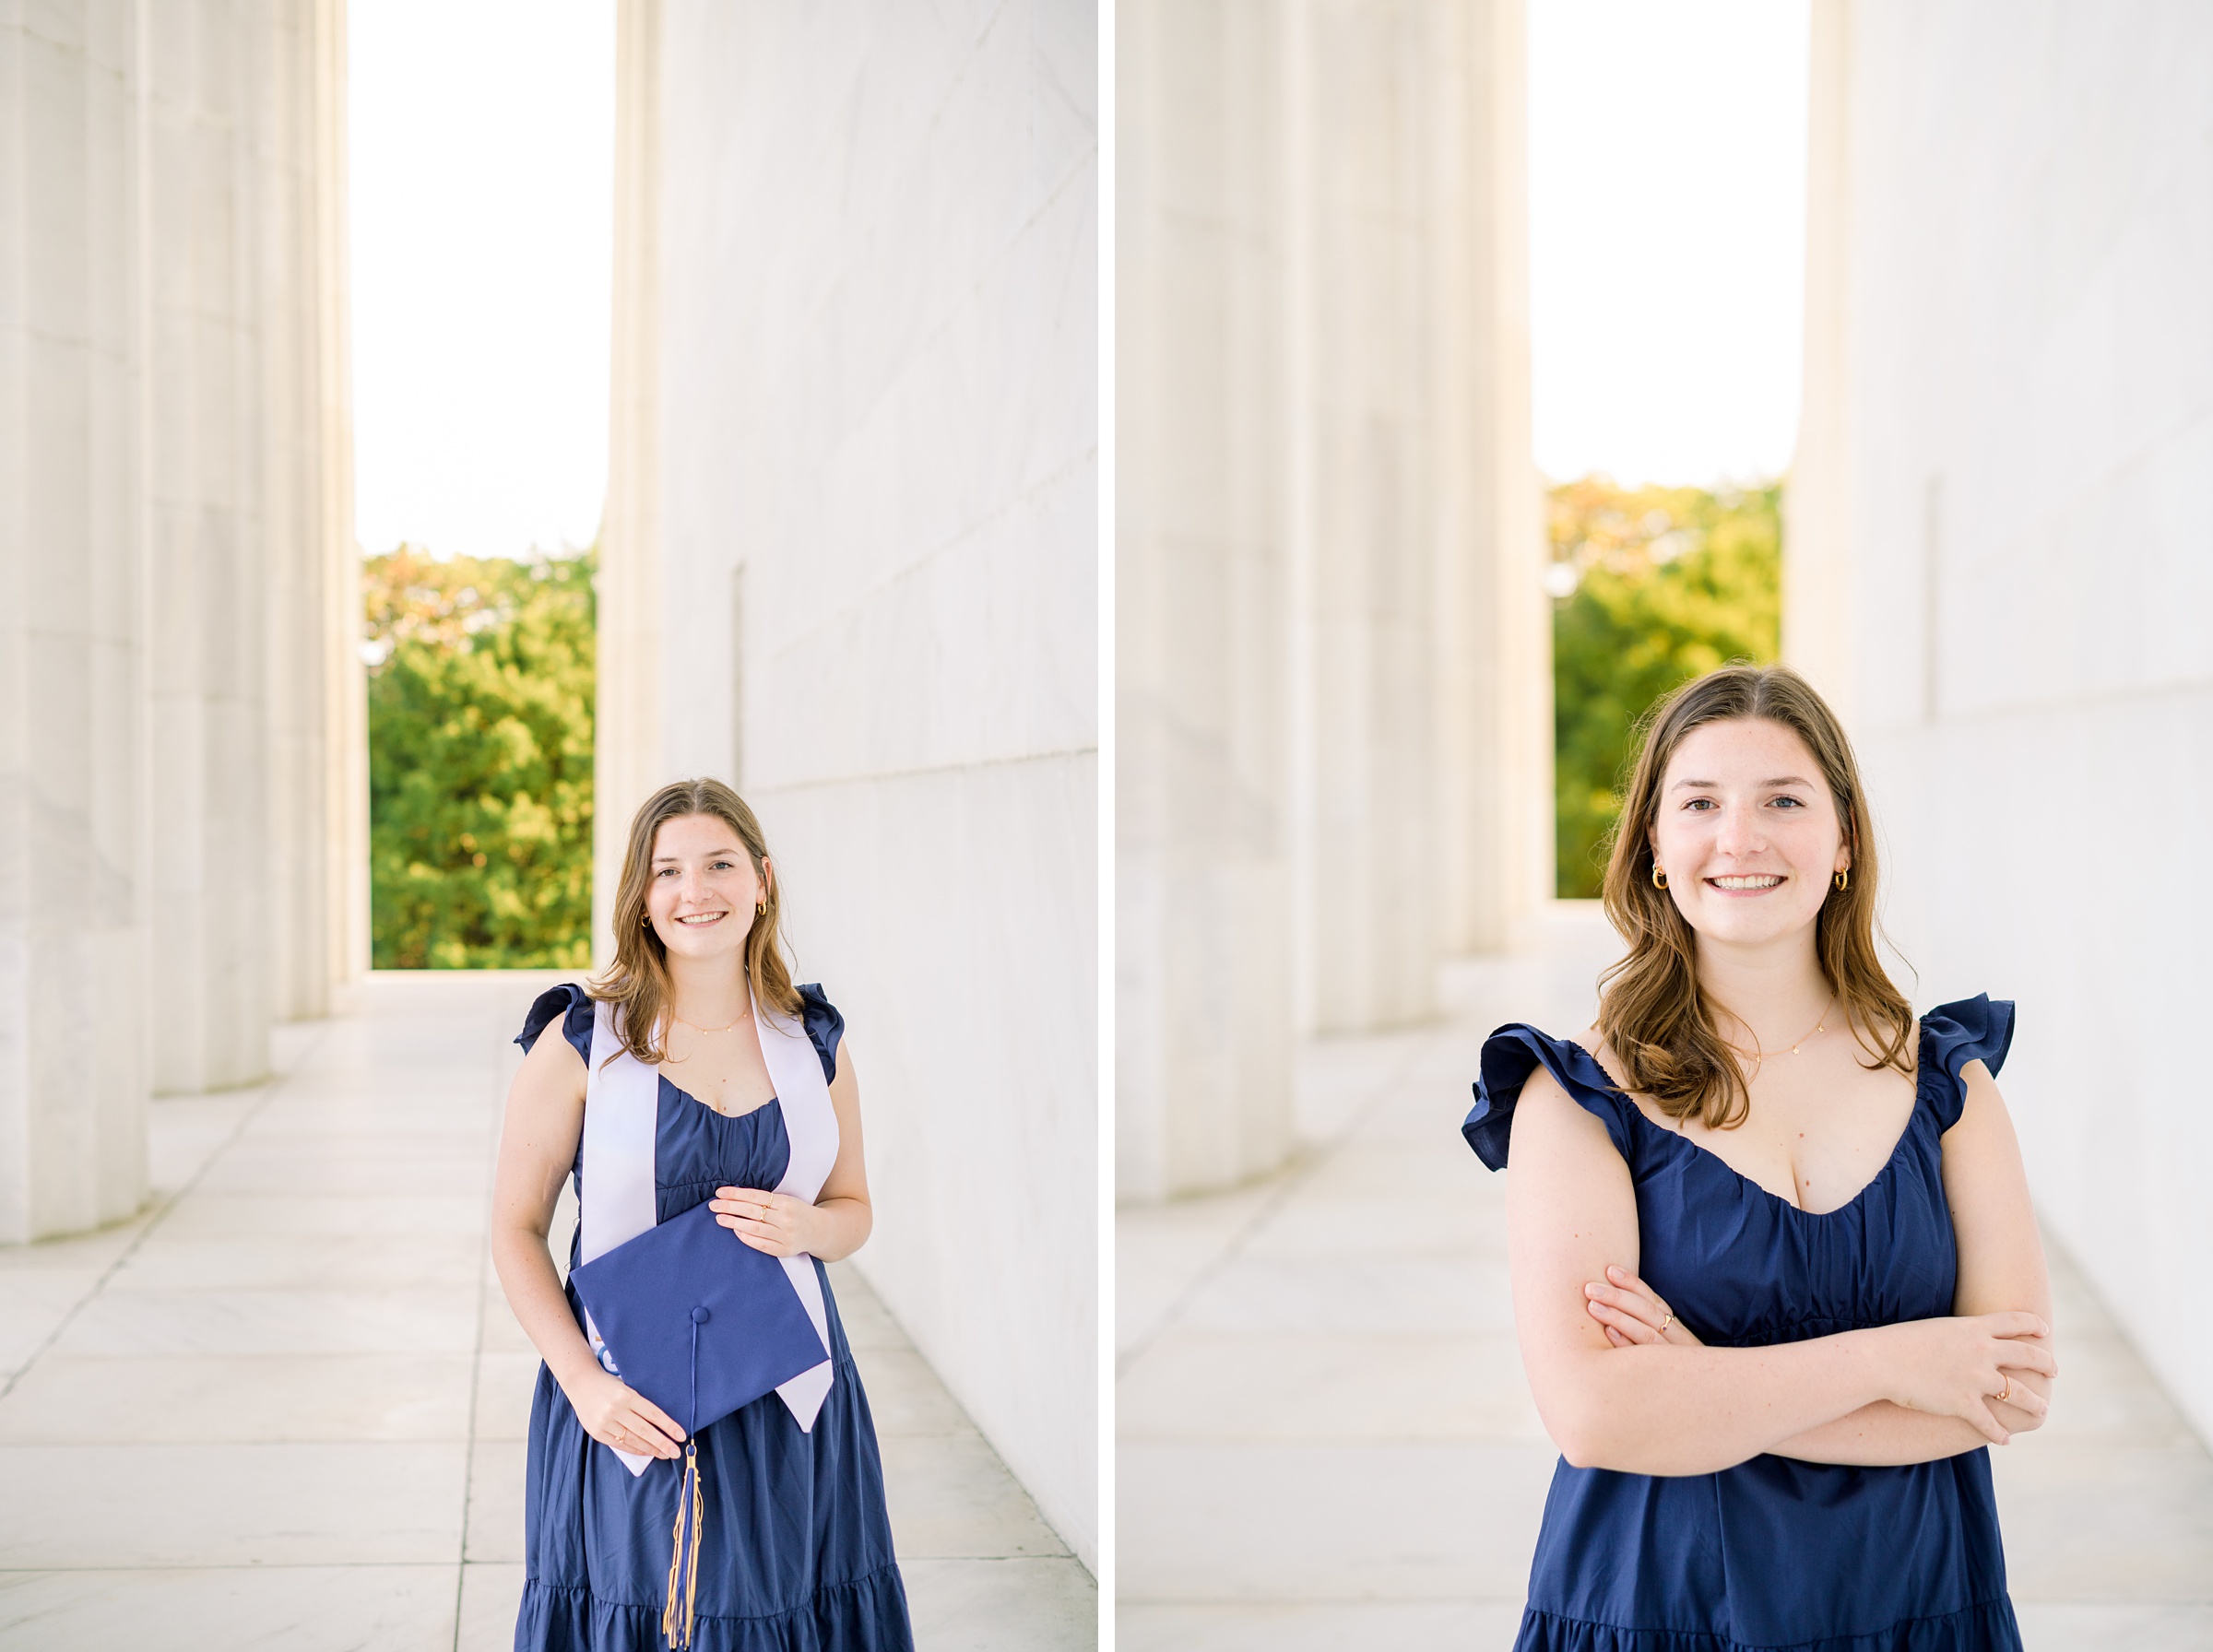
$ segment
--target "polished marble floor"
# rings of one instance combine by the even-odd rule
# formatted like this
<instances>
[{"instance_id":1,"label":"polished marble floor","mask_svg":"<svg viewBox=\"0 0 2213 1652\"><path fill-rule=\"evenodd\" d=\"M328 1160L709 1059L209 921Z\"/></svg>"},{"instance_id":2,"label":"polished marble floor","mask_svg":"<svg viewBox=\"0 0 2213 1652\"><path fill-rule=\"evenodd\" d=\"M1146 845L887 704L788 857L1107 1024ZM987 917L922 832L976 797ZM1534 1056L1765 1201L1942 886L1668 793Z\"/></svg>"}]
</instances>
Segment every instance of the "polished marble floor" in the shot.
<instances>
[{"instance_id":1,"label":"polished marble floor","mask_svg":"<svg viewBox=\"0 0 2213 1652\"><path fill-rule=\"evenodd\" d=\"M1400 1652L1503 1652L1512 1642L1554 1451L1539 1425L1513 1339L1505 1269L1502 1179L1486 1174L1457 1136L1484 1033L1511 1019L1558 1029L1590 1024L1590 983L1611 948L1594 915L1566 910L1534 956L1460 965L1449 974L1447 1020L1415 1033L1319 1043L1304 1052L1300 1075L1302 1155L1286 1173L1230 1194L1120 1214L1118 1245L1119 1645L1128 1652L1282 1652L1370 1646ZM2055 1315L2066 1375L2051 1425L1994 1456L2014 1598L2030 1652L2201 1652L2213 1647L2213 1458L2184 1424L2064 1255L2054 1254Z\"/></svg>"},{"instance_id":2,"label":"polished marble floor","mask_svg":"<svg viewBox=\"0 0 2213 1652\"><path fill-rule=\"evenodd\" d=\"M82 1238L0 1250L0 1648L327 1649L470 1652L510 1646L520 1576L523 1440L537 1359L506 1309L485 1253L486 1213L500 1103L517 1056L508 1043L535 988L554 976L377 976L351 990L338 1017L279 1029L271 1082L249 1090L153 1103L153 1204L136 1221ZM922 1652L1074 1652L1095 1642L1093 1582L849 1265L831 1271L879 1426L896 1540Z\"/></svg>"}]
</instances>

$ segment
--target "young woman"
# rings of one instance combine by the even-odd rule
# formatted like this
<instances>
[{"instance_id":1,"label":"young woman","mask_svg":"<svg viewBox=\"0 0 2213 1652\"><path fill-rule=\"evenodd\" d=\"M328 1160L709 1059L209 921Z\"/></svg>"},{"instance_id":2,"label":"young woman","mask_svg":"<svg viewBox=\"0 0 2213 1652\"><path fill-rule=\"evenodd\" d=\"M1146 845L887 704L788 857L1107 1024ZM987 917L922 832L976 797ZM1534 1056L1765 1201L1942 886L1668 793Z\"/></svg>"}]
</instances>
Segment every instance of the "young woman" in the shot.
<instances>
[{"instance_id":1,"label":"young woman","mask_svg":"<svg viewBox=\"0 0 2213 1652\"><path fill-rule=\"evenodd\" d=\"M673 1642L712 1652L792 1652L799 1647L908 1652L912 1637L889 1528L873 1422L820 1263L853 1254L870 1232L857 1084L839 1015L816 985L793 986L778 939L779 887L754 814L727 785L703 779L664 786L635 815L614 905L616 960L592 988L556 987L534 1004L518 1042L527 1051L510 1096L496 1175L492 1257L514 1313L543 1357L529 1424L526 1518L527 1578L515 1645L561 1652L640 1652ZM733 1245L801 1261L787 1272L825 1333L830 1363L700 1430L696 1455L705 1509L694 1599L673 1606L671 1535L679 1506L681 1426L622 1381L551 1263L546 1240L559 1191L574 1175L581 1210L571 1268L633 1229L649 1228L708 1201ZM613 1087L627 1078L649 1085L632 1142L611 1134ZM770 1078L778 1053L786 1094Z\"/></svg>"},{"instance_id":2,"label":"young woman","mask_svg":"<svg viewBox=\"0 0 2213 1652\"><path fill-rule=\"evenodd\" d=\"M2012 1006L1978 997L1914 1018L1876 954L1876 837L1851 749L1830 710L1788 668L1730 667L1685 686L1657 712L1634 770L1604 886L1605 909L1629 948L1604 979L1598 1024L1574 1042L1516 1024L1491 1036L1464 1135L1491 1169L1509 1163L1509 1258L1519 1338L1539 1413L1563 1453L1545 1508L1518 1648L1583 1652L1963 1652L2018 1647L1985 1448L2041 1423L2054 1375L2046 1274L2015 1137L1994 1080L2011 1036Z\"/></svg>"}]
</instances>

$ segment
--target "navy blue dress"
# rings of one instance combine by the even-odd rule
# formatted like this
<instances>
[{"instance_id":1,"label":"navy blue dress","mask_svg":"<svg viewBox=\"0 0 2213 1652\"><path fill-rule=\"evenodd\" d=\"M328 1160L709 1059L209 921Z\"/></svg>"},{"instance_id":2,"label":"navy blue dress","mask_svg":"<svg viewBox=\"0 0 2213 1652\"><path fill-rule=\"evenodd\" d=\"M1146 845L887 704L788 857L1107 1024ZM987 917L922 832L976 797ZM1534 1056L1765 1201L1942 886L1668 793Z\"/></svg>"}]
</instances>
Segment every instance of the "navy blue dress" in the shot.
<instances>
[{"instance_id":1,"label":"navy blue dress","mask_svg":"<svg viewBox=\"0 0 2213 1652\"><path fill-rule=\"evenodd\" d=\"M802 1432L780 1397L773 1392L700 1431L697 1455L706 1503L692 1646L709 1652L912 1652L906 1605L891 1539L875 1430L830 1287L818 1261L834 1367L834 1381L811 1433ZM680 1464L657 1460L634 1478L612 1451L586 1435L562 1391L541 1363L529 1425L525 1521L527 1576L515 1634L516 1652L647 1652L659 1647ZM776 1102L731 1118L701 1103L660 1078L656 1143L657 1222L707 1201L721 1185L773 1190L786 1171L790 1148ZM527 1049L554 1020L588 1065L595 1009L582 988L567 984L538 997L517 1041ZM804 1026L831 1077L844 1022L816 985L802 986Z\"/></svg>"},{"instance_id":2,"label":"navy blue dress","mask_svg":"<svg viewBox=\"0 0 2213 1652\"><path fill-rule=\"evenodd\" d=\"M1790 1646L1795 1652L2018 1652L1987 1452L1980 1447L1946 1459L1899 1467L1824 1466L1765 1454L1719 1473L1660 1478L1558 1464L1547 1498L1516 1652L1722 1652ZM1922 1018L1916 1103L1889 1162L1847 1206L1814 1215L1742 1176L1707 1149L1651 1121L1583 1047L1516 1024L1487 1040L1464 1137L1490 1169L1506 1166L1514 1103L1537 1064L1601 1121L1632 1173L1639 1228L1641 1276L1707 1345L1765 1346L1952 1314L1958 1252L1941 1176L1941 1136L1961 1115L1964 1064L1980 1057L1994 1075L2011 1041L2013 1005L1980 997L1940 1007Z\"/></svg>"}]
</instances>

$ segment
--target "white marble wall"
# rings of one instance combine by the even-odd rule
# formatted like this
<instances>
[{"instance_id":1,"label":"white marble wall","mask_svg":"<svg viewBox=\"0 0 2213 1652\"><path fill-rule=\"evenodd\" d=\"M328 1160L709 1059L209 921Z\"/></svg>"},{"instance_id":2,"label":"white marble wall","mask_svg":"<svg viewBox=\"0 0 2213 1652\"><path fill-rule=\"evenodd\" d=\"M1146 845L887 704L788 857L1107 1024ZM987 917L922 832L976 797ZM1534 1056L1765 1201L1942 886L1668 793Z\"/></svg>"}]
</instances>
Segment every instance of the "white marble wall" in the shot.
<instances>
[{"instance_id":1,"label":"white marble wall","mask_svg":"<svg viewBox=\"0 0 2213 1652\"><path fill-rule=\"evenodd\" d=\"M856 1263L1052 1522L1087 1562L1095 1554L1097 398L1095 13L1081 0L917 6L892 0L741 6L669 3L625 8L624 41L657 33L658 75L622 77L625 96L657 95L653 339L655 449L638 473L658 478L617 577L651 595L651 627L602 635L603 668L630 673L649 646L653 685L598 736L637 752L637 785L698 772L733 777L761 814L785 878L801 980L820 979L847 1017L863 1092L877 1232ZM600 832L620 832L630 804L608 798ZM636 297L618 317L618 338L639 339ZM617 455L639 430L617 400Z\"/></svg>"},{"instance_id":2,"label":"white marble wall","mask_svg":"<svg viewBox=\"0 0 2213 1652\"><path fill-rule=\"evenodd\" d=\"M344 948L342 777L362 762L341 737L359 690L358 612L348 611L350 533L329 505L344 494L341 291L334 277L338 0L277 0L152 7L80 0L0 21L0 219L11 254L0 277L0 561L10 585L0 626L0 1240L96 1225L133 1210L144 1192L144 1094L240 1083L263 1072L271 1014L314 1009Z\"/></svg>"},{"instance_id":3,"label":"white marble wall","mask_svg":"<svg viewBox=\"0 0 2213 1652\"><path fill-rule=\"evenodd\" d=\"M1528 437L1521 8L1514 0L1169 4L1125 5L1119 21L1118 627L1119 1187L1140 1200L1227 1185L1270 1167L1289 1146L1289 1047L1297 1035L1402 1026L1433 1013L1436 963L1446 952L1507 945L1550 887L1548 650L1536 481Z\"/></svg>"},{"instance_id":4,"label":"white marble wall","mask_svg":"<svg viewBox=\"0 0 2213 1652\"><path fill-rule=\"evenodd\" d=\"M2203 1186L2213 1127L2189 1069L2212 980L2213 884L2201 870L2213 796L2213 563L2204 505L2213 453L2213 10L2187 0L2103 6L1831 1L1817 22L1817 75L1842 87L1842 163L1815 173L1816 248L1831 246L1842 416L1802 454L1797 474L1840 504L1842 528L1791 552L1829 559L1812 577L1845 595L1837 610L1793 613L1793 630L1849 661L1848 694L1890 856L1889 921L1927 1003L1982 990L2019 1001L2019 1033L2004 1080L2041 1210L2200 1431L2213 1436L2213 1202Z\"/></svg>"}]
</instances>

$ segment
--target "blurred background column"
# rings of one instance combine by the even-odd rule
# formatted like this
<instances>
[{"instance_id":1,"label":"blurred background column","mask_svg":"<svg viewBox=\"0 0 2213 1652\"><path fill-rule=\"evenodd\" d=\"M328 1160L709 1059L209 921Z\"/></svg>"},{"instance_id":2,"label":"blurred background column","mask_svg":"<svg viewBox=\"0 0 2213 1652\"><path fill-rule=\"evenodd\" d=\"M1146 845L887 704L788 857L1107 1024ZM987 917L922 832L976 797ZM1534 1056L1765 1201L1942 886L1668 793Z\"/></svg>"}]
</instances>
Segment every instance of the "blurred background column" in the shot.
<instances>
[{"instance_id":1,"label":"blurred background column","mask_svg":"<svg viewBox=\"0 0 2213 1652\"><path fill-rule=\"evenodd\" d=\"M149 633L150 786L162 802L150 824L151 1032L155 1088L185 1092L249 1083L266 1073L271 924L267 656L257 643L268 631L263 428L266 335L257 324L265 278L257 230L266 197L257 163L256 126L268 111L255 80L255 31L231 8L159 5L140 9L146 242L144 315L148 549L152 626Z\"/></svg>"},{"instance_id":2,"label":"blurred background column","mask_svg":"<svg viewBox=\"0 0 2213 1652\"><path fill-rule=\"evenodd\" d=\"M323 1009L343 906L345 832L325 817L346 798L328 780L358 730L342 704L350 678L325 677L341 614L356 608L345 436L342 336L320 326L320 313L342 300L342 195L332 136L342 118L341 8L314 0L255 0L233 7L145 6L139 56L147 247L144 296L152 794L159 801L150 856L153 1077L157 1091L192 1092L247 1083L264 1076L271 1020Z\"/></svg>"},{"instance_id":3,"label":"blurred background column","mask_svg":"<svg viewBox=\"0 0 2213 1652\"><path fill-rule=\"evenodd\" d=\"M0 283L0 567L6 573L0 674L0 1238L23 1240L126 1216L144 1195L144 1100L148 1089L201 1090L260 1077L273 1016L312 1012L357 951L346 875L360 690L343 417L343 293L337 270L342 11L334 0L262 0L229 9L62 3L0 29L0 218L12 255Z\"/></svg>"},{"instance_id":4,"label":"blurred background column","mask_svg":"<svg viewBox=\"0 0 2213 1652\"><path fill-rule=\"evenodd\" d=\"M2213 462L2213 9L2184 0L2104 6L1816 0L1806 420L1793 470L1786 639L1825 683L1841 680L1897 878L1885 904L1922 1004L1983 991L2019 1001L2019 1033L2004 1080L2041 1213L2200 1433L2213 1436L2213 1205L2202 1185L2213 1132L2194 1063L2212 975L2205 951L2213 909L2206 851L2213 793L2213 579L2204 502Z\"/></svg>"},{"instance_id":5,"label":"blurred background column","mask_svg":"<svg viewBox=\"0 0 2213 1652\"><path fill-rule=\"evenodd\" d=\"M1526 41L1521 3L1454 6L1442 18L1433 67L1439 83L1438 158L1429 191L1436 218L1431 360L1437 408L1434 553L1439 862L1438 906L1442 950L1451 957L1520 947L1554 890L1551 606L1540 584L1546 561L1542 489L1531 452Z\"/></svg>"},{"instance_id":6,"label":"blurred background column","mask_svg":"<svg viewBox=\"0 0 2213 1652\"><path fill-rule=\"evenodd\" d=\"M264 473L260 498L266 558L267 754L270 773L271 1012L279 1021L328 1015L331 987L369 967L367 738L359 549L354 529L348 260L346 19L343 0L260 0L268 26L256 33L267 68L256 77L266 112L254 139L254 171L262 190L260 249Z\"/></svg>"},{"instance_id":7,"label":"blurred background column","mask_svg":"<svg viewBox=\"0 0 2213 1652\"><path fill-rule=\"evenodd\" d=\"M1551 891L1549 660L1538 485L1529 450L1521 7L1514 0L1141 4L1119 8L1118 485L1120 1190L1140 1200L1227 1186L1279 1163L1290 1142L1289 1052L1297 1035L1410 1025L1434 1014L1437 963L1450 952L1508 946Z\"/></svg>"},{"instance_id":8,"label":"blurred background column","mask_svg":"<svg viewBox=\"0 0 2213 1652\"><path fill-rule=\"evenodd\" d=\"M115 2L44 7L37 31L17 19L0 25L0 1241L14 1241L94 1225L135 1210L145 1190L146 1004L149 917L146 897L148 571L146 567L137 278L143 267L134 6Z\"/></svg>"},{"instance_id":9,"label":"blurred background column","mask_svg":"<svg viewBox=\"0 0 2213 1652\"><path fill-rule=\"evenodd\" d=\"M1288 503L1284 354L1289 175L1284 113L1288 9L1272 0L1128 0L1118 8L1118 1141L1121 1194L1144 1199L1236 1182L1278 1164L1290 1144L1291 952Z\"/></svg>"},{"instance_id":10,"label":"blurred background column","mask_svg":"<svg viewBox=\"0 0 2213 1652\"><path fill-rule=\"evenodd\" d=\"M1814 683L1850 724L1853 716L1852 618L1850 583L1849 348L1847 263L1850 233L1851 6L1848 0L1812 0L1809 46L1806 259L1803 394L1797 442L1783 502L1789 554L1782 559L1784 655Z\"/></svg>"},{"instance_id":11,"label":"blurred background column","mask_svg":"<svg viewBox=\"0 0 2213 1652\"><path fill-rule=\"evenodd\" d=\"M1385 5L1306 0L1291 52L1295 227L1290 261L1295 761L1302 795L1297 836L1299 1030L1359 1032L1422 1021L1435 1011L1436 962L1450 950L1503 945L1550 885L1542 800L1548 795L1550 745L1537 478L1529 452L1521 17L1516 0L1407 0Z\"/></svg>"},{"instance_id":12,"label":"blurred background column","mask_svg":"<svg viewBox=\"0 0 2213 1652\"><path fill-rule=\"evenodd\" d=\"M621 0L616 12L616 109L609 460L596 588L598 600L595 706L592 957L597 967L612 961L611 915L631 818L647 796L675 775L664 766L660 693L660 283L662 5L659 0Z\"/></svg>"}]
</instances>

